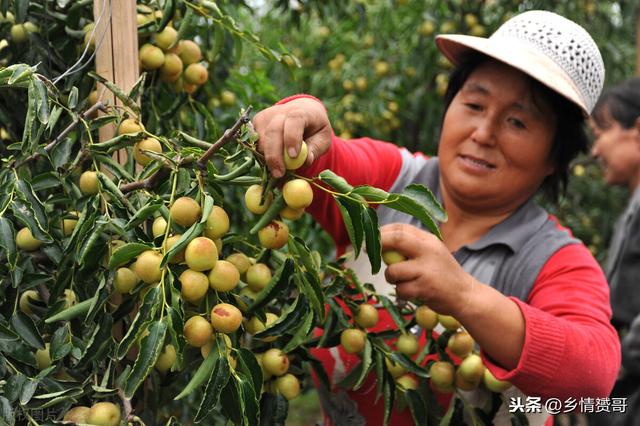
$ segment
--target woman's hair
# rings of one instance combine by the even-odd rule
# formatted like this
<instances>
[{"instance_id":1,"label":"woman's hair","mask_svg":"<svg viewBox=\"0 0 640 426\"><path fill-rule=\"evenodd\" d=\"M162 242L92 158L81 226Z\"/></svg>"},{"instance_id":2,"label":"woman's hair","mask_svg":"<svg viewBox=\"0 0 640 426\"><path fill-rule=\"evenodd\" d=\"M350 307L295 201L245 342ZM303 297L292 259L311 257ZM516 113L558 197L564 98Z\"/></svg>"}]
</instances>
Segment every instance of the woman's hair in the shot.
<instances>
[{"instance_id":1,"label":"woman's hair","mask_svg":"<svg viewBox=\"0 0 640 426\"><path fill-rule=\"evenodd\" d=\"M640 78L636 77L625 81L619 84L605 90L598 100L593 110L592 117L597 126L604 129L608 128L612 124L609 119L612 119L619 123L623 128L628 129L634 126L637 120L640 116Z\"/></svg>"},{"instance_id":2,"label":"woman's hair","mask_svg":"<svg viewBox=\"0 0 640 426\"><path fill-rule=\"evenodd\" d=\"M534 79L529 77L534 100L541 99L551 106L557 118L557 126L550 153L550 159L554 167L553 173L546 177L540 187L551 201L556 202L560 194L566 190L569 176L570 163L579 153L586 152L588 148L589 140L586 132L585 119L579 107L561 95ZM442 119L455 96L462 87L472 72L480 65L492 59L485 55L478 53L474 53L452 71L447 90L444 97L445 106Z\"/></svg>"}]
</instances>

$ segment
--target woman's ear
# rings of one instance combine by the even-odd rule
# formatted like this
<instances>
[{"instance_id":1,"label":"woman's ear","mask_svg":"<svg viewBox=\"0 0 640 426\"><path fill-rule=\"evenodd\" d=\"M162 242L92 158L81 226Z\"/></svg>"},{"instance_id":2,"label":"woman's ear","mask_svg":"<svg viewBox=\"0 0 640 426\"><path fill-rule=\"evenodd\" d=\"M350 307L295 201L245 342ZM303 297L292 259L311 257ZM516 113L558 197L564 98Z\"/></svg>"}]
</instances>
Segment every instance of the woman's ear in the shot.
<instances>
[{"instance_id":1,"label":"woman's ear","mask_svg":"<svg viewBox=\"0 0 640 426\"><path fill-rule=\"evenodd\" d=\"M636 118L634 125L635 133L635 137L637 142L640 143L640 116Z\"/></svg>"}]
</instances>

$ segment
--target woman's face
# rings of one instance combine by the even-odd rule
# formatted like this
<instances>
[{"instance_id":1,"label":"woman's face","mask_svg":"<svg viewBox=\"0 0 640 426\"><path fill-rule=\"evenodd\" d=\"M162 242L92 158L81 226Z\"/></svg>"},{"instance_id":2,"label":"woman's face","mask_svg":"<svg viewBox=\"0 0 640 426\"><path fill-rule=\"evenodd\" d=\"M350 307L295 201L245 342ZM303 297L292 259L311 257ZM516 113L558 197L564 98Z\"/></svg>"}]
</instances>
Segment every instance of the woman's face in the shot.
<instances>
[{"instance_id":1,"label":"woman's face","mask_svg":"<svg viewBox=\"0 0 640 426\"><path fill-rule=\"evenodd\" d=\"M640 172L640 140L639 131L635 126L627 130L620 125L606 110L603 115L604 122L599 126L594 120L590 120L590 125L594 135L594 141L591 154L598 159L603 169L604 178L609 185L624 185L633 189L637 185Z\"/></svg>"},{"instance_id":2,"label":"woman's face","mask_svg":"<svg viewBox=\"0 0 640 426\"><path fill-rule=\"evenodd\" d=\"M487 61L476 68L453 99L445 115L438 153L441 169L442 188L447 198L462 207L476 211L508 213L516 209L536 192L546 176L554 172L554 166L550 163L549 156L556 129L556 120L551 107L539 96L534 97L530 79L522 73L499 62Z\"/></svg>"}]
</instances>

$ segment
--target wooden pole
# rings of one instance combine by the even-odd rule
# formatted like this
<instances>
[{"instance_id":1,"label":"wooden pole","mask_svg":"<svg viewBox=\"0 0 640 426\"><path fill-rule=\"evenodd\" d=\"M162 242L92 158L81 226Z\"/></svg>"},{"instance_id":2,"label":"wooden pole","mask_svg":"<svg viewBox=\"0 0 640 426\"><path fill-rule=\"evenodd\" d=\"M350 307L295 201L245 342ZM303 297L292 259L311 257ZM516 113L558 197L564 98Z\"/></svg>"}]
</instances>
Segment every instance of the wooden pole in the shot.
<instances>
[{"instance_id":1,"label":"wooden pole","mask_svg":"<svg viewBox=\"0 0 640 426\"><path fill-rule=\"evenodd\" d=\"M138 54L138 43L136 13L136 0L94 0L94 20L97 24L95 33L96 47L96 72L119 87L125 93L129 92L139 77ZM98 84L97 90L101 101L126 109L122 102L114 96L112 92ZM113 137L116 132L115 125L111 124L99 128L99 137L102 142ZM124 323L120 321L113 325L112 332L117 341L121 340L124 335ZM113 154L113 159L123 165L127 161L127 150L121 149ZM116 294L111 302L118 304L122 303L122 295ZM135 354L128 354L128 356L135 358Z\"/></svg>"},{"instance_id":2,"label":"wooden pole","mask_svg":"<svg viewBox=\"0 0 640 426\"><path fill-rule=\"evenodd\" d=\"M136 14L136 0L94 0L94 19L97 23L95 35L96 39L96 72L108 80L114 83L126 93L131 89L139 77L138 54L138 44ZM108 101L111 105L124 106L111 92L98 86L98 94L102 93L102 101ZM108 140L115 135L115 125L100 127L100 141ZM126 154L123 150L117 154L116 159L121 162L126 161Z\"/></svg>"}]
</instances>

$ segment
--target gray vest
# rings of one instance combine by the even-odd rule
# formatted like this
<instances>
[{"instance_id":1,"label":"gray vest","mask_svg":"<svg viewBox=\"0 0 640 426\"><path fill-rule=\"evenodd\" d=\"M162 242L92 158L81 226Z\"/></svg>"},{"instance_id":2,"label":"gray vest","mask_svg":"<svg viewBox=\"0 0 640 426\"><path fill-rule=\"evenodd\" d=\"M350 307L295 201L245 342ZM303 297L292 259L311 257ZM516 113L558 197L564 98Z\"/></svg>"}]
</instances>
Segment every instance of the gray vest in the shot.
<instances>
[{"instance_id":1,"label":"gray vest","mask_svg":"<svg viewBox=\"0 0 640 426\"><path fill-rule=\"evenodd\" d=\"M552 255L565 245L581 243L565 230L559 229L546 211L529 200L508 218L496 226L480 240L472 244L460 248L454 255L463 268L481 282L490 285L506 296L513 296L525 302L541 269ZM435 157L429 159L414 156L406 150L402 150L403 164L398 178L389 192L400 192L409 184L420 183L432 190L440 202L439 163ZM381 206L378 211L380 224L397 223L407 223L422 227L418 220L406 214Z\"/></svg>"}]
</instances>

